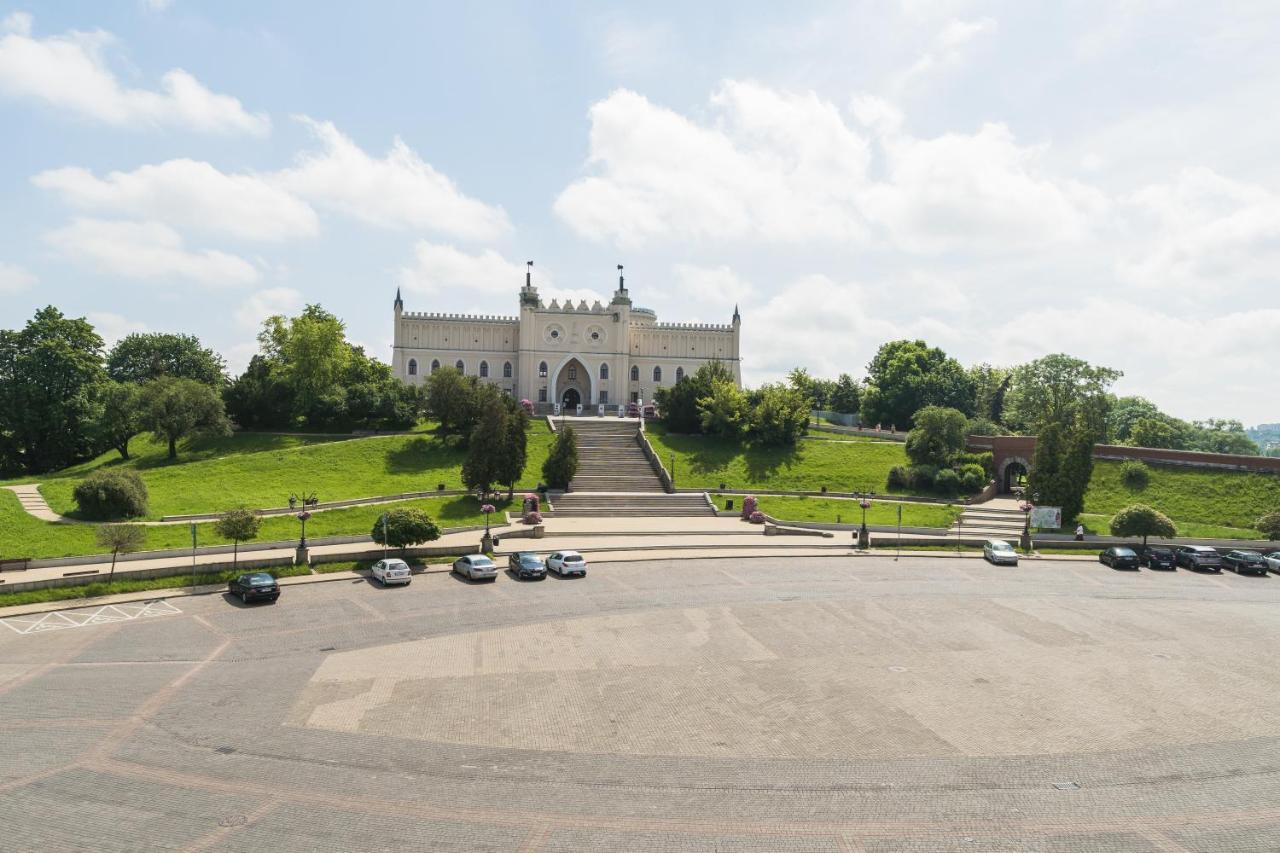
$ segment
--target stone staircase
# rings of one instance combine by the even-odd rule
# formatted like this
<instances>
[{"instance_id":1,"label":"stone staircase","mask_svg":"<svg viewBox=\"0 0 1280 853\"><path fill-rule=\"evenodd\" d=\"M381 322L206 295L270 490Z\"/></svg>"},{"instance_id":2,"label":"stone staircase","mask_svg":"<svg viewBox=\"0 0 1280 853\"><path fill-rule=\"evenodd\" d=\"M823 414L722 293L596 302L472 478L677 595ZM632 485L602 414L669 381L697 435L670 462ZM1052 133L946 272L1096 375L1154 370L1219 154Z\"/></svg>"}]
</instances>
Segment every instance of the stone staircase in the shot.
<instances>
[{"instance_id":1,"label":"stone staircase","mask_svg":"<svg viewBox=\"0 0 1280 853\"><path fill-rule=\"evenodd\" d=\"M703 494L667 494L660 478L637 440L638 425L637 421L609 418L596 419L584 418L565 421L576 432L579 458L578 470L568 492L552 501L552 516L559 517L679 517L714 515L715 511Z\"/></svg>"},{"instance_id":2,"label":"stone staircase","mask_svg":"<svg viewBox=\"0 0 1280 853\"><path fill-rule=\"evenodd\" d=\"M982 504L965 508L960 517L959 523L953 523L950 529L951 534L961 534L966 538L993 538L1016 542L1024 529L1025 521L1024 513L1020 510Z\"/></svg>"}]
</instances>

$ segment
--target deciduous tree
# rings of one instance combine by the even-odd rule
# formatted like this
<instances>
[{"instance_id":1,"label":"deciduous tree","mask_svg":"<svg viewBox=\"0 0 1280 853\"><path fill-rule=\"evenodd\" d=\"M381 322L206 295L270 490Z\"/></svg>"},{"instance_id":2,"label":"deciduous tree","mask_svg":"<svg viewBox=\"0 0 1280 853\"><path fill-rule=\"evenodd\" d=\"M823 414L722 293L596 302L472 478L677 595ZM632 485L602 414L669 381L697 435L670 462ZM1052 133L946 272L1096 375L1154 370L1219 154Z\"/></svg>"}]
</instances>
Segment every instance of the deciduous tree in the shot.
<instances>
[{"instance_id":1,"label":"deciduous tree","mask_svg":"<svg viewBox=\"0 0 1280 853\"><path fill-rule=\"evenodd\" d=\"M211 349L203 347L196 336L184 334L152 333L133 333L120 340L109 352L106 359L107 374L116 381L140 383L165 376L191 379L221 389L226 382L225 362L221 356Z\"/></svg>"},{"instance_id":2,"label":"deciduous tree","mask_svg":"<svg viewBox=\"0 0 1280 853\"><path fill-rule=\"evenodd\" d=\"M123 460L130 460L129 445L132 438L142 431L141 391L136 384L112 381L108 381L101 386L99 392L100 407L95 424L97 434L102 445L116 450Z\"/></svg>"},{"instance_id":3,"label":"deciduous tree","mask_svg":"<svg viewBox=\"0 0 1280 853\"><path fill-rule=\"evenodd\" d=\"M371 531L371 537L375 543L403 550L411 546L438 539L441 531L424 511L414 508L396 508L385 513L385 523L382 516L375 522Z\"/></svg>"},{"instance_id":4,"label":"deciduous tree","mask_svg":"<svg viewBox=\"0 0 1280 853\"><path fill-rule=\"evenodd\" d=\"M894 425L900 428L910 428L915 413L924 406L934 405L958 409L967 416L973 413L974 390L972 380L963 367L939 348L929 346L922 340L899 340L882 345L868 367L866 385L860 404L862 423Z\"/></svg>"},{"instance_id":5,"label":"deciduous tree","mask_svg":"<svg viewBox=\"0 0 1280 853\"><path fill-rule=\"evenodd\" d=\"M109 572L108 583L112 582L118 555L122 553L130 553L141 549L145 541L145 530L141 525L115 523L100 525L95 532L95 538L98 545L111 550L112 560Z\"/></svg>"},{"instance_id":6,"label":"deciduous tree","mask_svg":"<svg viewBox=\"0 0 1280 853\"><path fill-rule=\"evenodd\" d=\"M215 522L214 529L219 536L233 541L233 570L238 564L238 546L241 541L250 541L258 535L261 525L261 519L257 514L247 508L234 508L223 512Z\"/></svg>"},{"instance_id":7,"label":"deciduous tree","mask_svg":"<svg viewBox=\"0 0 1280 853\"><path fill-rule=\"evenodd\" d=\"M1136 504L1124 508L1113 517L1110 523L1110 531L1112 535L1126 537L1141 536L1145 547L1149 536L1170 539L1177 535L1176 527L1168 517L1148 506L1140 504Z\"/></svg>"},{"instance_id":8,"label":"deciduous tree","mask_svg":"<svg viewBox=\"0 0 1280 853\"><path fill-rule=\"evenodd\" d=\"M957 409L935 406L927 406L916 412L913 427L908 434L905 447L906 454L913 463L919 465L926 464L940 467L947 466L964 450L968 433L966 416Z\"/></svg>"},{"instance_id":9,"label":"deciduous tree","mask_svg":"<svg viewBox=\"0 0 1280 853\"><path fill-rule=\"evenodd\" d=\"M168 442L168 458L177 458L177 441L197 435L230 435L230 427L220 395L207 385L190 379L163 377L143 385L142 399L143 403L142 426L152 431L157 439Z\"/></svg>"},{"instance_id":10,"label":"deciduous tree","mask_svg":"<svg viewBox=\"0 0 1280 853\"><path fill-rule=\"evenodd\" d=\"M578 457L576 435L572 427L566 427L558 433L542 469L543 478L548 487L555 489L567 489L576 473L578 465Z\"/></svg>"}]
</instances>

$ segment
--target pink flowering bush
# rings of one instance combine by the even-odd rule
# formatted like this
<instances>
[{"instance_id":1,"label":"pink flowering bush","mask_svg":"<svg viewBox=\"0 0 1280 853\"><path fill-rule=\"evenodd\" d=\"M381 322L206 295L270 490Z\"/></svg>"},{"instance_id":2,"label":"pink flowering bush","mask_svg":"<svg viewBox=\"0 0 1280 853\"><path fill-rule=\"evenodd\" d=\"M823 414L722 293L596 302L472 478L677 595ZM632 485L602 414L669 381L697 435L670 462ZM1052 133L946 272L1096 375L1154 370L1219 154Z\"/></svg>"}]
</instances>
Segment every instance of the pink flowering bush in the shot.
<instances>
[{"instance_id":1,"label":"pink flowering bush","mask_svg":"<svg viewBox=\"0 0 1280 853\"><path fill-rule=\"evenodd\" d=\"M757 510L751 513L749 517L749 521L754 524L760 524L765 522L765 515Z\"/></svg>"}]
</instances>

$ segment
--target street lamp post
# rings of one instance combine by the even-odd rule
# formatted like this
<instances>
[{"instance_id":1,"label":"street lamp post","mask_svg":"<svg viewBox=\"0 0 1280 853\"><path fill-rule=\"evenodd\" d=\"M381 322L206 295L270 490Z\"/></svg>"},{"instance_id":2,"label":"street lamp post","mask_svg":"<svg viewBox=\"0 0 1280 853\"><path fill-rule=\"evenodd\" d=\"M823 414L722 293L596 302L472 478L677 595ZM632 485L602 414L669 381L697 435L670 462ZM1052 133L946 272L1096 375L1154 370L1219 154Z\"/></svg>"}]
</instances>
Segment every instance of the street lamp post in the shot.
<instances>
[{"instance_id":1,"label":"street lamp post","mask_svg":"<svg viewBox=\"0 0 1280 853\"><path fill-rule=\"evenodd\" d=\"M957 552L960 553L962 549L962 541L963 519L964 510L963 508L957 519ZM966 509L970 502L970 498L966 496L964 499L964 505Z\"/></svg>"},{"instance_id":2,"label":"street lamp post","mask_svg":"<svg viewBox=\"0 0 1280 853\"><path fill-rule=\"evenodd\" d=\"M485 532L482 541L481 551L486 554L491 553L493 549L493 545L490 527L490 514L496 511L494 506L486 503L482 505L481 510L484 514L485 518Z\"/></svg>"},{"instance_id":3,"label":"street lamp post","mask_svg":"<svg viewBox=\"0 0 1280 853\"><path fill-rule=\"evenodd\" d=\"M1029 554L1032 550L1033 544L1030 531L1030 516L1036 502L1039 498L1038 493L1033 493L1030 500L1025 500L1021 503L1020 508L1024 513L1025 518L1024 525L1024 529L1021 536L1020 545L1024 552ZM1021 493L1025 496L1025 490Z\"/></svg>"},{"instance_id":4,"label":"street lamp post","mask_svg":"<svg viewBox=\"0 0 1280 853\"><path fill-rule=\"evenodd\" d=\"M296 515L301 524L300 542L296 550L295 559L295 564L300 565L309 565L309 553L305 535L305 530L306 522L311 516L311 512L304 510Z\"/></svg>"},{"instance_id":5,"label":"street lamp post","mask_svg":"<svg viewBox=\"0 0 1280 853\"><path fill-rule=\"evenodd\" d=\"M869 530L866 523L866 513L872 503L869 497L862 492L857 493L859 500L859 505L862 510L862 516L861 525L859 530L858 545L859 549L867 549L869 546Z\"/></svg>"}]
</instances>

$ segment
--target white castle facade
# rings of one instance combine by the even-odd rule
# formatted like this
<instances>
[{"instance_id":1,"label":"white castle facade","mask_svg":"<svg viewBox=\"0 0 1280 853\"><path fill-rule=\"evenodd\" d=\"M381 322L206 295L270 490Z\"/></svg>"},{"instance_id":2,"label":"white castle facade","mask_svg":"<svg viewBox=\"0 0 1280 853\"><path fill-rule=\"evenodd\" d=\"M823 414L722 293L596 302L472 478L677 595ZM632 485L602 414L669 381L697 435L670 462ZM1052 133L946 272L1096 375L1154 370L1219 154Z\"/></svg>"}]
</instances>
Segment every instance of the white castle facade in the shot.
<instances>
[{"instance_id":1,"label":"white castle facade","mask_svg":"<svg viewBox=\"0 0 1280 853\"><path fill-rule=\"evenodd\" d=\"M543 303L531 281L531 269L519 294L519 316L513 317L454 315L405 311L399 291L394 304L393 372L408 383L421 384L432 371L448 366L496 385L514 397L531 400L540 412L551 411L557 402L573 412L579 404L593 412L602 404L611 413L628 402L647 402L658 388L668 387L710 361L720 361L728 367L740 386L740 316L736 307L729 325L659 323L654 311L633 305L621 274L610 304Z\"/></svg>"}]
</instances>

